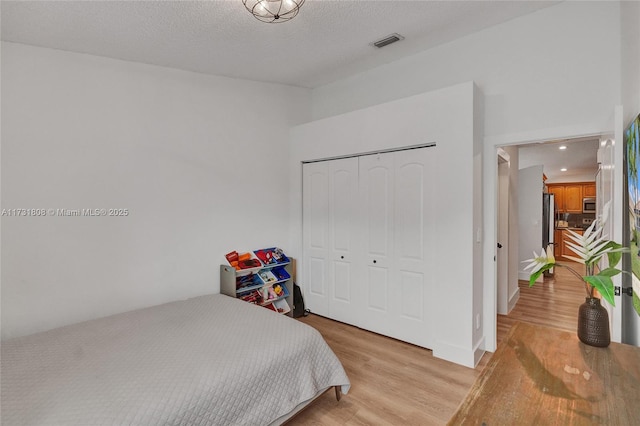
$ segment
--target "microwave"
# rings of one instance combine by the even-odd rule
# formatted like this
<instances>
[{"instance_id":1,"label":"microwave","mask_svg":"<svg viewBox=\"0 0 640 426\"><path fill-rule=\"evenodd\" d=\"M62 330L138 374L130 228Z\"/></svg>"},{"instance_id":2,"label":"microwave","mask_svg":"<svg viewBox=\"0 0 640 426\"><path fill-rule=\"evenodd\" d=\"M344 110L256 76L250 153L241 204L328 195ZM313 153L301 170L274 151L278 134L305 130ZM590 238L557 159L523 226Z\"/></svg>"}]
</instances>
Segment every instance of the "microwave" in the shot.
<instances>
[{"instance_id":1,"label":"microwave","mask_svg":"<svg viewBox=\"0 0 640 426\"><path fill-rule=\"evenodd\" d=\"M582 208L583 213L596 213L596 199L594 198L583 198L583 210Z\"/></svg>"}]
</instances>

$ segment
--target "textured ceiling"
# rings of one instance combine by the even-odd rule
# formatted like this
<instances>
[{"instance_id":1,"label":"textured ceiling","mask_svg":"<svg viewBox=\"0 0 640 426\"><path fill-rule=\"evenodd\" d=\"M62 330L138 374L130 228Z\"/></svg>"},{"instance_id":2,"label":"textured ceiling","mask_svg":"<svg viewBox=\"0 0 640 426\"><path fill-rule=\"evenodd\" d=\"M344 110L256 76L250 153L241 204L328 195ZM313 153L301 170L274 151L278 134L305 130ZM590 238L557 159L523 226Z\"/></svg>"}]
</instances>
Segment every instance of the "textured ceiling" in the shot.
<instances>
[{"instance_id":1,"label":"textured ceiling","mask_svg":"<svg viewBox=\"0 0 640 426\"><path fill-rule=\"evenodd\" d=\"M312 88L363 71L551 5L558 2L536 1L341 1L307 0L296 18L286 23L270 24L259 22L246 11L241 0L220 1L2 1L2 40L151 64L205 73ZM374 48L369 43L395 32L405 36L405 40L381 49Z\"/></svg>"},{"instance_id":2,"label":"textured ceiling","mask_svg":"<svg viewBox=\"0 0 640 426\"><path fill-rule=\"evenodd\" d=\"M519 147L519 169L537 165L543 165L543 171L549 180L554 182L571 181L573 176L578 175L582 176L587 175L591 175L595 180L595 175L598 169L597 158L597 153L599 146L599 138L582 138L570 140L557 141L541 144L533 144ZM559 150L560 145L568 146L566 150ZM564 167L568 169L565 173L559 170Z\"/></svg>"}]
</instances>

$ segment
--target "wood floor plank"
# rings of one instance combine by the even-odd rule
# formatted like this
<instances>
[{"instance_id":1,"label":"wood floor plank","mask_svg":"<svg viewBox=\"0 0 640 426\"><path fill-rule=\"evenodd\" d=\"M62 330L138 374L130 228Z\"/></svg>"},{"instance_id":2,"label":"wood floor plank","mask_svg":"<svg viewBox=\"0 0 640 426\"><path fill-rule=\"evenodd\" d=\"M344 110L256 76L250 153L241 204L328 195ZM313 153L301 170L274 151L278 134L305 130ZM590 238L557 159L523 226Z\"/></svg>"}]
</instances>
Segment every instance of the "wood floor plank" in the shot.
<instances>
[{"instance_id":1,"label":"wood floor plank","mask_svg":"<svg viewBox=\"0 0 640 426\"><path fill-rule=\"evenodd\" d=\"M319 330L341 361L351 381L351 390L338 403L333 392L328 392L291 420L287 425L320 425L324 426L341 425L444 425L451 418L492 355L487 353L475 370L435 358L430 350L422 348L315 315L300 318L301 321ZM578 307L584 302L585 292L580 281L564 268L555 268L555 275L530 288L525 281L519 281L520 297L518 303L508 316L499 315L497 321L498 342L502 341L516 320L563 329L576 332ZM571 262L561 262L578 268L582 265Z\"/></svg>"}]
</instances>

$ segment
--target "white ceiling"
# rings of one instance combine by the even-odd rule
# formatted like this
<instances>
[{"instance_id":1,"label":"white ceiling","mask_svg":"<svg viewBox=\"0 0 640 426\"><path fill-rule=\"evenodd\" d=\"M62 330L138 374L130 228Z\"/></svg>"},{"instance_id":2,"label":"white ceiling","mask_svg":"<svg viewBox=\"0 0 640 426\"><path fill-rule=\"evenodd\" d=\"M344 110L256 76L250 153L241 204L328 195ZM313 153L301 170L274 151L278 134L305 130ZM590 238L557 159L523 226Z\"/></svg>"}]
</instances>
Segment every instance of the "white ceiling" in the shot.
<instances>
[{"instance_id":1,"label":"white ceiling","mask_svg":"<svg viewBox=\"0 0 640 426\"><path fill-rule=\"evenodd\" d=\"M312 88L363 71L551 5L558 1L341 1L307 0L296 18L288 22L277 24L262 23L251 16L240 0L220 1L1 1L1 34L2 40L139 62L205 73ZM375 48L369 44L392 33L400 33L406 39L381 49Z\"/></svg>"},{"instance_id":2,"label":"white ceiling","mask_svg":"<svg viewBox=\"0 0 640 426\"><path fill-rule=\"evenodd\" d=\"M598 169L597 158L597 152L600 143L598 138L578 138L580 139L563 140L540 144L523 145L519 147L519 169L537 165L543 165L543 172L551 182L575 181L574 176L591 176L595 180L595 175ZM564 145L568 148L560 151L559 147ZM560 168L567 168L567 172L562 172Z\"/></svg>"}]
</instances>

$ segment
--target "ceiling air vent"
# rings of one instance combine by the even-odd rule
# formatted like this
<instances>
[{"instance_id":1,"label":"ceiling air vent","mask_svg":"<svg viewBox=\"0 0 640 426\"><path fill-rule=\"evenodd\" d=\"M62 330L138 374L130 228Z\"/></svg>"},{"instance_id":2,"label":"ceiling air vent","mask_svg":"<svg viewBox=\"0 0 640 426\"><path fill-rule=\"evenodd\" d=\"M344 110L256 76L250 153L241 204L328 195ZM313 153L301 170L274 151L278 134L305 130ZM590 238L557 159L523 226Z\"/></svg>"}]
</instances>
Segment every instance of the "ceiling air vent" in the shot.
<instances>
[{"instance_id":1,"label":"ceiling air vent","mask_svg":"<svg viewBox=\"0 0 640 426\"><path fill-rule=\"evenodd\" d=\"M395 33L392 34L372 43L375 47L380 48L404 39L404 37L399 34Z\"/></svg>"}]
</instances>

